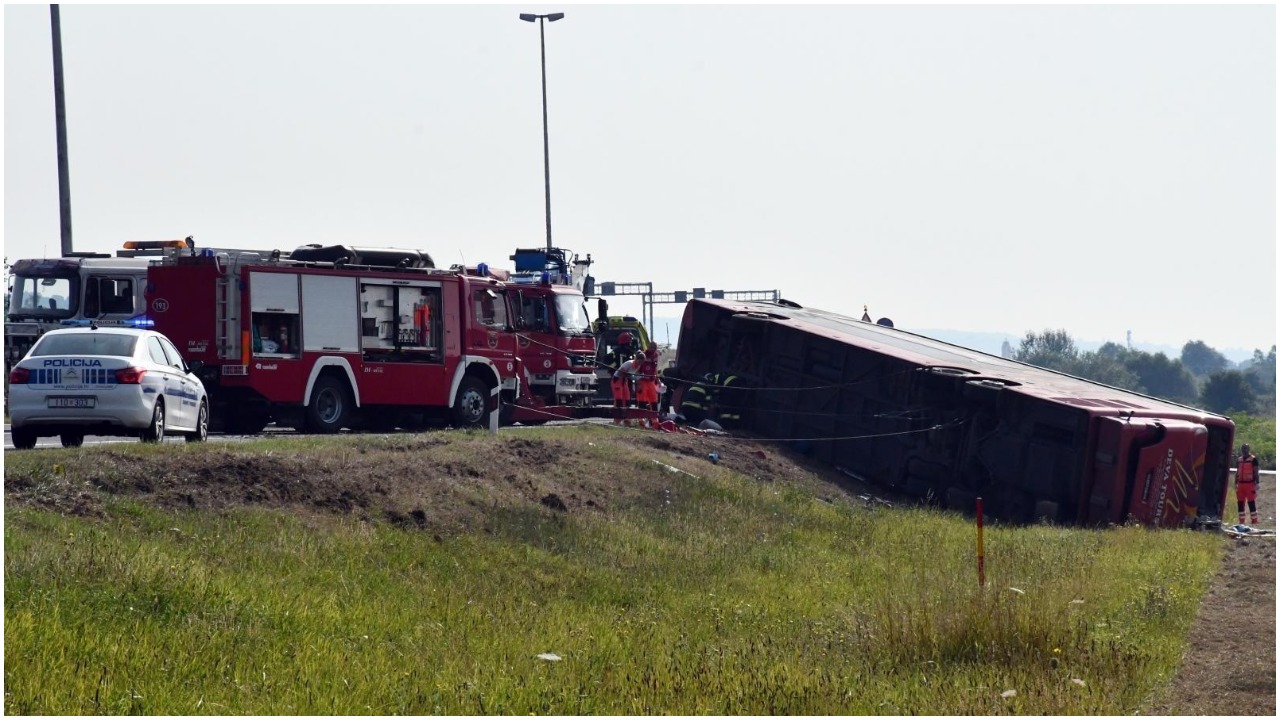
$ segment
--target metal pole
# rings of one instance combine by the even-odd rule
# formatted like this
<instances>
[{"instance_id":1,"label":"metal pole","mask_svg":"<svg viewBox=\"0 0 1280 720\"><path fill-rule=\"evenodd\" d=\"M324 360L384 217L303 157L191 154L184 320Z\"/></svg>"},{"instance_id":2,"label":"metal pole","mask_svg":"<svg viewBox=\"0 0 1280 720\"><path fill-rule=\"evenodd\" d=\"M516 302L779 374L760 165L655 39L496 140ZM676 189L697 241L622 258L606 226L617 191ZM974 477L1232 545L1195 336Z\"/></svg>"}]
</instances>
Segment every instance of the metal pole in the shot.
<instances>
[{"instance_id":1,"label":"metal pole","mask_svg":"<svg viewBox=\"0 0 1280 720\"><path fill-rule=\"evenodd\" d=\"M551 205L550 194L548 116L547 107L545 45L544 18L539 16L542 78L542 95L544 138L544 169L545 191L547 248L549 253L552 249Z\"/></svg>"},{"instance_id":2,"label":"metal pole","mask_svg":"<svg viewBox=\"0 0 1280 720\"><path fill-rule=\"evenodd\" d=\"M61 230L61 250L64 257L73 253L69 175L69 168L66 133L65 100L59 6L53 3L50 8L52 35L57 159L59 183L59 199Z\"/></svg>"},{"instance_id":3,"label":"metal pole","mask_svg":"<svg viewBox=\"0 0 1280 720\"><path fill-rule=\"evenodd\" d=\"M977 562L978 578L980 589L985 587L985 560L983 542L983 501L981 497L976 497L977 546Z\"/></svg>"}]
</instances>

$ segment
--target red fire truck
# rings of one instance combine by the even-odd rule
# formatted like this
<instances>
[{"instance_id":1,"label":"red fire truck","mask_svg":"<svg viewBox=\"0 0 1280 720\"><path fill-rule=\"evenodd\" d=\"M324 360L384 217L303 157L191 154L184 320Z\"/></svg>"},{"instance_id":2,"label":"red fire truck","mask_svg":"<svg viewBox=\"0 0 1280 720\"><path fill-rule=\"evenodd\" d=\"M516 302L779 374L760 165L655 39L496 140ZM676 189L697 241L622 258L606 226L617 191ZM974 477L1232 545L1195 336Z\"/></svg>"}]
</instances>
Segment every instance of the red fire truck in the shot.
<instances>
[{"instance_id":1,"label":"red fire truck","mask_svg":"<svg viewBox=\"0 0 1280 720\"><path fill-rule=\"evenodd\" d=\"M584 261L565 249L518 249L511 259L515 261L516 271L507 276L517 332L517 353L524 371L522 382L528 393L517 403L523 408L541 409L546 412L523 412L518 407L510 417L520 417L522 422L535 422L565 413L548 410L547 406L587 407L592 403L598 389L595 368L596 340L586 308L583 287L591 261L589 255Z\"/></svg>"},{"instance_id":2,"label":"red fire truck","mask_svg":"<svg viewBox=\"0 0 1280 720\"><path fill-rule=\"evenodd\" d=\"M344 427L386 428L447 420L458 426L485 426L499 399L512 404L520 394L522 372L509 312L508 286L490 276L435 268L429 255L418 251L311 245L286 253L191 251L170 255L149 267L146 299L156 329L168 336L189 360L203 360L201 375L211 399L211 423L230 433L257 433L271 421L311 432L332 433Z\"/></svg>"}]
</instances>

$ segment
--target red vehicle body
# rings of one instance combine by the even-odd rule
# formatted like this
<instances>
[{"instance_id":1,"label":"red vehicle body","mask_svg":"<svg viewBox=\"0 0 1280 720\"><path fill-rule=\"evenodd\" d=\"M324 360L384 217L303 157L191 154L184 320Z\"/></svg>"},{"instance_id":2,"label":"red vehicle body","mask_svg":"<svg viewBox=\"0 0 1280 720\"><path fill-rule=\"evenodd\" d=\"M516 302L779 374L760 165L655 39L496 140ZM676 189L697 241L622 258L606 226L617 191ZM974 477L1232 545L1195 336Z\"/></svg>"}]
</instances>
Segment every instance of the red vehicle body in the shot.
<instances>
[{"instance_id":1,"label":"red vehicle body","mask_svg":"<svg viewBox=\"0 0 1280 720\"><path fill-rule=\"evenodd\" d=\"M786 303L691 300L683 318L676 365L667 375L689 382L709 372L735 373L749 390L737 392L745 431L782 441L842 468L847 474L969 512L980 495L989 515L1016 522L1044 519L1067 524L1095 525L1133 521L1157 527L1180 527L1222 517L1232 459L1234 424L1226 417L837 314Z\"/></svg>"},{"instance_id":2,"label":"red vehicle body","mask_svg":"<svg viewBox=\"0 0 1280 720\"><path fill-rule=\"evenodd\" d=\"M596 340L586 315L585 298L581 292L573 287L545 282L522 283L514 277L507 289L516 320L514 324L517 331L517 351L524 373L521 379L534 405L586 406L591 404L597 389L595 370Z\"/></svg>"},{"instance_id":3,"label":"red vehicle body","mask_svg":"<svg viewBox=\"0 0 1280 720\"><path fill-rule=\"evenodd\" d=\"M189 360L203 360L202 376L211 398L211 423L228 432L255 433L271 421L314 432L334 432L343 427L387 428L449 418L456 425L482 426L497 407L499 392L509 404L520 394L520 370L505 284L492 278L432 268L429 256L419 252L307 246L281 259L245 252L170 257L148 269L147 302L156 329L168 336Z\"/></svg>"}]
</instances>

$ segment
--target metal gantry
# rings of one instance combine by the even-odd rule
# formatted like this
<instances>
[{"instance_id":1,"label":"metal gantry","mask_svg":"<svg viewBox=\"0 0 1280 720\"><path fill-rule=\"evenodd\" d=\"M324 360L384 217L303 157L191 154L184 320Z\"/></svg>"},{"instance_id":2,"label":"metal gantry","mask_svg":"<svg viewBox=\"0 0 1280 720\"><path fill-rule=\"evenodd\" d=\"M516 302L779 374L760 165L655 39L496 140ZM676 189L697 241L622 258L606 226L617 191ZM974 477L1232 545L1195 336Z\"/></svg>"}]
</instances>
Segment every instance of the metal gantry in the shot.
<instances>
[{"instance_id":1,"label":"metal gantry","mask_svg":"<svg viewBox=\"0 0 1280 720\"><path fill-rule=\"evenodd\" d=\"M654 304L684 304L690 299L701 299L705 298L747 301L765 301L776 302L780 299L779 290L735 290L731 291L715 289L695 288L689 291L654 292L652 282L601 282L596 285L598 297L624 296L640 296L642 301L642 314L641 321L647 326L650 337L654 337Z\"/></svg>"}]
</instances>

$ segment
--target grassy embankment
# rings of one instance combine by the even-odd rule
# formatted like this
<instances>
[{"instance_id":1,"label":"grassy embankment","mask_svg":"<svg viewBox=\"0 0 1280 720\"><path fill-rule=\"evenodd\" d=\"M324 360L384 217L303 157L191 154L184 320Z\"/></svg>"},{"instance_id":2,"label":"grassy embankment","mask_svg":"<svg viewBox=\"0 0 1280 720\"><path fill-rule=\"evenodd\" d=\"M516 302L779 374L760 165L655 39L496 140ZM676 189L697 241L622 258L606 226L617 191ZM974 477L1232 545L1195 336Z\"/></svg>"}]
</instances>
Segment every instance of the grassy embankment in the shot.
<instances>
[{"instance_id":1,"label":"grassy embankment","mask_svg":"<svg viewBox=\"0 0 1280 720\"><path fill-rule=\"evenodd\" d=\"M356 517L244 507L216 513L166 510L137 499L108 497L103 517L70 517L24 507L5 511L5 712L16 714L525 714L1130 714L1175 669L1201 594L1218 563L1222 541L1214 535L1140 529L987 528L986 590L977 588L972 521L921 509L868 510L856 503L821 501L811 489L753 480L703 462L661 458L704 474L702 478L674 474L653 463L654 451L616 443L603 430L543 429L524 436L558 443L613 469L636 493L603 513L558 513L538 505L504 508L489 532L434 533ZM312 459L317 467L361 441L363 461L377 462L380 439L279 440L241 448L116 446L116 454L271 452ZM95 449L6 453L6 481L55 483L54 464L92 463ZM422 450L423 463L441 454L494 452L495 437L453 434L448 444Z\"/></svg>"}]
</instances>

